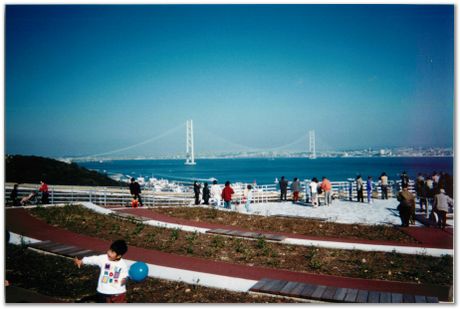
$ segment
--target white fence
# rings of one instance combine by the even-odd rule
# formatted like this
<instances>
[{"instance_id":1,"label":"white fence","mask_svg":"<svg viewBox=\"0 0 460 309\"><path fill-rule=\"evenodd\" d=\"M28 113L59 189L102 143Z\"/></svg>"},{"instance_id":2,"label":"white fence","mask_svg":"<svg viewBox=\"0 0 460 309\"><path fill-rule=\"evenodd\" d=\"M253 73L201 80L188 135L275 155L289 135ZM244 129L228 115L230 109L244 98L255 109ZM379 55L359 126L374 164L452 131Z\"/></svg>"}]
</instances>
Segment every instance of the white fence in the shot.
<instances>
[{"instance_id":1,"label":"white fence","mask_svg":"<svg viewBox=\"0 0 460 309\"><path fill-rule=\"evenodd\" d=\"M132 197L128 188L108 187L99 187L77 186L49 185L49 204L58 204L76 202L92 202L99 205L108 206L126 206L132 202ZM178 206L189 205L192 201L192 195L188 193L160 192L154 192L151 190L144 190L141 195L142 201L145 206ZM30 194L38 191L38 186L31 184L21 184L18 188L18 193L19 199ZM5 193L7 204L11 204L12 201L9 201L9 196L14 184L8 182L5 186ZM31 203L40 203L37 199Z\"/></svg>"},{"instance_id":2,"label":"white fence","mask_svg":"<svg viewBox=\"0 0 460 309\"><path fill-rule=\"evenodd\" d=\"M132 197L129 192L128 188L113 187L79 186L49 185L49 203L54 204L58 204L76 202L92 202L99 205L108 206L126 206L131 203ZM182 206L191 205L194 201L193 192L156 192L145 187L141 195L144 206ZM255 185L253 193L253 203L262 203L279 201L280 195L278 186L275 184L270 185ZM340 199L347 200L357 200L356 183L353 179L348 181L331 182L333 195ZM18 193L19 199L30 194L38 191L38 185L34 184L19 184ZM234 187L235 193L232 200L237 203L241 203L243 198L243 190L245 185L241 184ZM399 182L390 182L387 196L392 197L400 189ZM5 200L7 205L11 204L9 197L10 193L13 188L14 183L5 183ZM381 189L378 183L374 183L374 190L373 194L374 198L381 198ZM307 182L301 182L301 189L300 198L305 200L305 186ZM411 181L409 187L410 191L414 192L414 182ZM364 196L366 196L366 189L364 185ZM40 203L37 200L31 203Z\"/></svg>"}]
</instances>

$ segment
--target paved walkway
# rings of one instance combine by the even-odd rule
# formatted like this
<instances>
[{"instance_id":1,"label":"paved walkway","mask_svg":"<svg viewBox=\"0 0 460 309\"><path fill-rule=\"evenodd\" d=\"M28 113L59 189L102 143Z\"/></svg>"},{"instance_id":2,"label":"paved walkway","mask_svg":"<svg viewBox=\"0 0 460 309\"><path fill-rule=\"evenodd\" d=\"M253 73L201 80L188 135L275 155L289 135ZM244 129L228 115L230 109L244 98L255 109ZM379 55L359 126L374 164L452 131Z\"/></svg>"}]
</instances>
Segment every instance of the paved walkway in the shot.
<instances>
[{"instance_id":1,"label":"paved walkway","mask_svg":"<svg viewBox=\"0 0 460 309\"><path fill-rule=\"evenodd\" d=\"M63 303L64 301L51 297L41 294L31 290L13 286L9 286L5 288L5 302L8 303Z\"/></svg>"},{"instance_id":2,"label":"paved walkway","mask_svg":"<svg viewBox=\"0 0 460 309\"><path fill-rule=\"evenodd\" d=\"M357 243L361 244L399 246L416 247L424 247L444 249L453 249L453 232L449 229L445 231L436 228L420 227L410 227L406 228L398 228L403 232L415 238L420 244L407 244L391 241L379 241L356 239L350 238L328 237L309 236L291 233L275 232L268 232L271 234L282 235L290 238L316 240L347 243ZM158 213L151 209L143 208L130 208L122 209L118 208L116 211L149 218L155 220L175 224L190 226L209 229L229 229L238 230L244 232L252 232L269 233L266 231L251 230L239 227L228 225L195 221L172 217L167 215Z\"/></svg>"},{"instance_id":3,"label":"paved walkway","mask_svg":"<svg viewBox=\"0 0 460 309\"><path fill-rule=\"evenodd\" d=\"M151 264L178 269L252 280L259 280L266 278L322 285L333 285L337 287L371 290L430 296L436 296L442 301L448 301L450 287L424 284L416 284L393 281L373 280L327 275L321 275L303 272L299 272L236 264L166 253L159 251L129 246L129 250L125 257L131 260L140 260ZM49 240L96 251L106 251L111 242L79 234L51 226L31 216L23 209L7 209L5 213L6 228L15 233L40 240Z\"/></svg>"}]
</instances>

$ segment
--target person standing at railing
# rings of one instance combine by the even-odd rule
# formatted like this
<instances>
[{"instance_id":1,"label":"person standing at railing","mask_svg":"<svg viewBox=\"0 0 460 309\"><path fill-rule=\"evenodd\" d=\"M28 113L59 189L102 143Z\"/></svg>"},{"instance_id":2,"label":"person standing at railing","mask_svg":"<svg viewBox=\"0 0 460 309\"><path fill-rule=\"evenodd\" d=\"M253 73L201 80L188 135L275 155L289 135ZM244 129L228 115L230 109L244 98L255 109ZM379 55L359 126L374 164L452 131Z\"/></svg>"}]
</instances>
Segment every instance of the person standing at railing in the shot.
<instances>
[{"instance_id":1,"label":"person standing at railing","mask_svg":"<svg viewBox=\"0 0 460 309\"><path fill-rule=\"evenodd\" d=\"M226 181L224 189L223 188L222 193L221 195L224 201L224 208L229 209L233 208L232 207L231 204L232 199L232 195L235 193L233 189L232 189L230 185L230 181Z\"/></svg>"},{"instance_id":2,"label":"person standing at railing","mask_svg":"<svg viewBox=\"0 0 460 309\"><path fill-rule=\"evenodd\" d=\"M10 194L10 199L13 207L14 206L20 206L20 202L18 196L18 184L14 184L14 187Z\"/></svg>"},{"instance_id":3,"label":"person standing at railing","mask_svg":"<svg viewBox=\"0 0 460 309\"><path fill-rule=\"evenodd\" d=\"M291 186L291 190L293 194L293 203L294 203L298 202L299 198L300 186L300 182L298 178L294 178L292 183Z\"/></svg>"},{"instance_id":4,"label":"person standing at railing","mask_svg":"<svg viewBox=\"0 0 460 309\"><path fill-rule=\"evenodd\" d=\"M217 180L214 180L212 185L211 188L211 198L218 208L221 204L221 189L217 182Z\"/></svg>"},{"instance_id":5,"label":"person standing at railing","mask_svg":"<svg viewBox=\"0 0 460 309\"><path fill-rule=\"evenodd\" d=\"M405 185L409 186L409 178L406 172L407 171L403 171L401 175L400 174L401 186L402 187Z\"/></svg>"},{"instance_id":6,"label":"person standing at railing","mask_svg":"<svg viewBox=\"0 0 460 309\"><path fill-rule=\"evenodd\" d=\"M280 182L279 181L280 193L280 201L286 201L287 199L287 193L288 181L284 178L286 177L282 176Z\"/></svg>"},{"instance_id":7,"label":"person standing at railing","mask_svg":"<svg viewBox=\"0 0 460 309\"><path fill-rule=\"evenodd\" d=\"M251 185L247 185L246 189L245 189L243 194L245 201L245 208L248 213L250 212L250 205L252 198L253 192L252 187Z\"/></svg>"},{"instance_id":8,"label":"person standing at railing","mask_svg":"<svg viewBox=\"0 0 460 309\"><path fill-rule=\"evenodd\" d=\"M442 187L440 190L439 188L439 193L435 195L434 199L433 206L434 211L436 211L438 215L438 227L444 230L446 226L447 214L449 211L449 207L453 207L453 199L449 197L449 196L445 194L445 191Z\"/></svg>"},{"instance_id":9,"label":"person standing at railing","mask_svg":"<svg viewBox=\"0 0 460 309\"><path fill-rule=\"evenodd\" d=\"M199 185L197 181L194 181L193 189L194 193L195 201L195 205L199 205L201 200L200 199L200 194L201 188L200 183Z\"/></svg>"},{"instance_id":10,"label":"person standing at railing","mask_svg":"<svg viewBox=\"0 0 460 309\"><path fill-rule=\"evenodd\" d=\"M209 205L210 194L210 190L208 186L208 183L206 182L204 183L203 192L203 197L204 203L205 205Z\"/></svg>"},{"instance_id":11,"label":"person standing at railing","mask_svg":"<svg viewBox=\"0 0 460 309\"><path fill-rule=\"evenodd\" d=\"M310 202L311 193L310 186L310 181L306 179L305 182L305 202L308 203Z\"/></svg>"},{"instance_id":12,"label":"person standing at railing","mask_svg":"<svg viewBox=\"0 0 460 309\"><path fill-rule=\"evenodd\" d=\"M438 192L439 188L439 186L440 176L438 172L434 171L432 176L433 184L433 185L435 192Z\"/></svg>"},{"instance_id":13,"label":"person standing at railing","mask_svg":"<svg viewBox=\"0 0 460 309\"><path fill-rule=\"evenodd\" d=\"M373 202L372 199L372 193L373 189L372 176L368 176L366 184L367 198L369 204L371 204Z\"/></svg>"},{"instance_id":14,"label":"person standing at railing","mask_svg":"<svg viewBox=\"0 0 460 309\"><path fill-rule=\"evenodd\" d=\"M317 208L318 206L318 190L317 192L318 185L318 181L316 177L314 177L310 183L309 186L310 186L311 198L311 202L314 208Z\"/></svg>"},{"instance_id":15,"label":"person standing at railing","mask_svg":"<svg viewBox=\"0 0 460 309\"><path fill-rule=\"evenodd\" d=\"M428 174L425 180L425 191L427 203L427 214L429 211L430 204L432 209L433 209L434 188L433 181L431 177Z\"/></svg>"},{"instance_id":16,"label":"person standing at railing","mask_svg":"<svg viewBox=\"0 0 460 309\"><path fill-rule=\"evenodd\" d=\"M412 209L415 208L415 198L413 194L408 190L408 184L403 184L401 192L398 193L397 199L400 203L397 208L400 214L401 224L402 222L402 227L408 227L410 219L411 219Z\"/></svg>"},{"instance_id":17,"label":"person standing at railing","mask_svg":"<svg viewBox=\"0 0 460 309\"><path fill-rule=\"evenodd\" d=\"M358 203L359 202L363 202L364 204L363 191L363 181L361 175L358 175L356 179L357 198Z\"/></svg>"},{"instance_id":18,"label":"person standing at railing","mask_svg":"<svg viewBox=\"0 0 460 309\"><path fill-rule=\"evenodd\" d=\"M144 206L143 205L142 200L140 195L141 193L141 189L139 183L133 178L131 178L130 181L131 181L129 185L130 192L133 197L133 200L137 200L140 207Z\"/></svg>"},{"instance_id":19,"label":"person standing at railing","mask_svg":"<svg viewBox=\"0 0 460 309\"><path fill-rule=\"evenodd\" d=\"M381 194L381 198L384 199L388 199L388 177L385 172L383 172L380 177Z\"/></svg>"},{"instance_id":20,"label":"person standing at railing","mask_svg":"<svg viewBox=\"0 0 460 309\"><path fill-rule=\"evenodd\" d=\"M425 179L421 173L419 173L416 180L416 190L417 196L419 200L419 203L421 211L428 212L427 201L426 192Z\"/></svg>"},{"instance_id":21,"label":"person standing at railing","mask_svg":"<svg viewBox=\"0 0 460 309\"><path fill-rule=\"evenodd\" d=\"M325 193L325 202L326 206L330 206L332 203L332 193L331 188L332 190L332 185L330 181L325 177L323 176L321 184L321 188Z\"/></svg>"},{"instance_id":22,"label":"person standing at railing","mask_svg":"<svg viewBox=\"0 0 460 309\"><path fill-rule=\"evenodd\" d=\"M49 193L47 184L42 180L41 179L40 184L39 190L41 193L41 200L42 204L48 204L49 202Z\"/></svg>"}]
</instances>

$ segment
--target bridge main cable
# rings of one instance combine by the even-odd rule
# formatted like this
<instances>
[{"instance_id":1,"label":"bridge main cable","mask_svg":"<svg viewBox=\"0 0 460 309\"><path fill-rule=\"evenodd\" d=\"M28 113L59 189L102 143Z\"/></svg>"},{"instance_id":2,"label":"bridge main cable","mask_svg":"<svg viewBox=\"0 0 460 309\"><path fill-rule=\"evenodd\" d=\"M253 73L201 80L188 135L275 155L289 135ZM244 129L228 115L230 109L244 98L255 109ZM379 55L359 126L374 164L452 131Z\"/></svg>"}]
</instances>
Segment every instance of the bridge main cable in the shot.
<instances>
[{"instance_id":1,"label":"bridge main cable","mask_svg":"<svg viewBox=\"0 0 460 309\"><path fill-rule=\"evenodd\" d=\"M159 135L148 139L139 143L125 147L110 151L86 156L79 157L82 158L86 158L97 157L117 153L137 147L146 144L150 143L166 136L176 131L184 126L184 123L181 123L181 124L171 129L170 129Z\"/></svg>"}]
</instances>

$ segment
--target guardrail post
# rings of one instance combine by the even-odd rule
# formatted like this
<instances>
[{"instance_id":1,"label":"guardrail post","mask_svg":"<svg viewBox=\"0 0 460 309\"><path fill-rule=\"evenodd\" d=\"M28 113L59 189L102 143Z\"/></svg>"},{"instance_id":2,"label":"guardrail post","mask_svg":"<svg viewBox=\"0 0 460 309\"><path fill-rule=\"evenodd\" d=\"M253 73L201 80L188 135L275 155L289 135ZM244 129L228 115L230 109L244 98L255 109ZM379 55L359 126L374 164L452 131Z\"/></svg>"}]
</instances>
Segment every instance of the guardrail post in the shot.
<instances>
[{"instance_id":1,"label":"guardrail post","mask_svg":"<svg viewBox=\"0 0 460 309\"><path fill-rule=\"evenodd\" d=\"M74 197L73 187L71 187L71 202L73 202L73 195Z\"/></svg>"},{"instance_id":2,"label":"guardrail post","mask_svg":"<svg viewBox=\"0 0 460 309\"><path fill-rule=\"evenodd\" d=\"M54 190L52 186L51 189L51 204L54 204Z\"/></svg>"},{"instance_id":3,"label":"guardrail post","mask_svg":"<svg viewBox=\"0 0 460 309\"><path fill-rule=\"evenodd\" d=\"M349 179L348 180L348 187L349 201L352 201L352 196L353 180Z\"/></svg>"},{"instance_id":4,"label":"guardrail post","mask_svg":"<svg viewBox=\"0 0 460 309\"><path fill-rule=\"evenodd\" d=\"M90 189L89 192L89 202L92 203L92 189Z\"/></svg>"},{"instance_id":5,"label":"guardrail post","mask_svg":"<svg viewBox=\"0 0 460 309\"><path fill-rule=\"evenodd\" d=\"M107 187L104 187L104 205L106 208L107 204Z\"/></svg>"}]
</instances>

